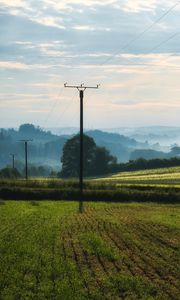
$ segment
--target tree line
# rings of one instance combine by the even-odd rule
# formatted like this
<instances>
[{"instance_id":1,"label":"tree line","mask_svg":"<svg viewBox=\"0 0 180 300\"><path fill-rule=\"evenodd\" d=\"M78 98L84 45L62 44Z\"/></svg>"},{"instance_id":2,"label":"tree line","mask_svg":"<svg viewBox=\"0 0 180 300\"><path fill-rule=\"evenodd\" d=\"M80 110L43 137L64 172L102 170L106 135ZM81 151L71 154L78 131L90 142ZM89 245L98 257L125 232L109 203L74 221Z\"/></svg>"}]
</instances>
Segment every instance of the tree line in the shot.
<instances>
[{"instance_id":1,"label":"tree line","mask_svg":"<svg viewBox=\"0 0 180 300\"><path fill-rule=\"evenodd\" d=\"M175 157L171 158L159 158L147 160L148 159L140 158L135 160L131 160L126 163L119 163L116 157L110 154L109 150L104 147L97 146L93 138L88 136L89 135L84 135L84 155L83 159L84 165L84 177L92 177L103 176L114 173L131 171L152 169L169 167L180 166L180 157L178 157L180 151L180 147L174 147L172 151L174 151ZM72 178L76 178L79 176L80 146L80 140L79 135L76 135L66 141L62 150L62 157L61 155L61 151L59 148L59 156L61 161L62 167L61 171L58 174L52 167L32 165L30 163L28 170L29 176L36 177L53 177ZM24 176L24 164L21 163L21 169L16 161L17 169L14 170L10 167L5 168L0 171L0 178L19 178Z\"/></svg>"},{"instance_id":2,"label":"tree line","mask_svg":"<svg viewBox=\"0 0 180 300\"><path fill-rule=\"evenodd\" d=\"M180 158L178 157L163 159L160 158L147 160L143 158L132 160L126 163L118 163L116 157L111 155L109 151L104 147L100 147L96 145L95 141L90 137L84 134L84 155L83 159L84 163L84 176L86 177L101 176L119 172L142 170L158 168L163 168L167 167L180 166ZM77 135L72 138L68 140L65 144L63 148L63 153L61 159L62 165L62 169L58 176L65 178L73 178L78 177L79 173L79 159L80 161L79 152L80 142L79 135ZM174 147L173 151L178 156L180 152L180 147Z\"/></svg>"}]
</instances>

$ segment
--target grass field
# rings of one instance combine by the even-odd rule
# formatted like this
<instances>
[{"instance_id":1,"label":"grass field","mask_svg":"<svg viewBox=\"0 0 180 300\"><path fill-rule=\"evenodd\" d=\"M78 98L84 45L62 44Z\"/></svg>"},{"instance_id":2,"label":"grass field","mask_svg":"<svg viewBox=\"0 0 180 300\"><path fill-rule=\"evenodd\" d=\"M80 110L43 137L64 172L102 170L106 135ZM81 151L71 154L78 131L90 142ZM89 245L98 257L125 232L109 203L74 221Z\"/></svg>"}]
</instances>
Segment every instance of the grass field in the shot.
<instances>
[{"instance_id":1,"label":"grass field","mask_svg":"<svg viewBox=\"0 0 180 300\"><path fill-rule=\"evenodd\" d=\"M146 300L157 299L161 300L172 299L180 299L179 269L180 215L180 205L162 205L149 203L141 204L85 203L85 213L80 216L77 212L77 202L31 201L22 202L8 201L0 201L0 299L4 300L47 299L67 300L96 299L141 299Z\"/></svg>"}]
</instances>

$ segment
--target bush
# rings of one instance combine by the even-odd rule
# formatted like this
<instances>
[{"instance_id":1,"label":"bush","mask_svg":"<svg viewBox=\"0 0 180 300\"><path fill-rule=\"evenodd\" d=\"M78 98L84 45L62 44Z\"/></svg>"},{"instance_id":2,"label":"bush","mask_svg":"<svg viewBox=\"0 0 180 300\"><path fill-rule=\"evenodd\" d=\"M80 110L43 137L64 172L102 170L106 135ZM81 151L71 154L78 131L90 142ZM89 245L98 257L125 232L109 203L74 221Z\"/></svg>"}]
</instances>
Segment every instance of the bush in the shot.
<instances>
[{"instance_id":1,"label":"bush","mask_svg":"<svg viewBox=\"0 0 180 300\"><path fill-rule=\"evenodd\" d=\"M16 169L9 168L5 168L1 170L0 171L0 178L15 179L21 178L21 175L19 171L15 168Z\"/></svg>"}]
</instances>

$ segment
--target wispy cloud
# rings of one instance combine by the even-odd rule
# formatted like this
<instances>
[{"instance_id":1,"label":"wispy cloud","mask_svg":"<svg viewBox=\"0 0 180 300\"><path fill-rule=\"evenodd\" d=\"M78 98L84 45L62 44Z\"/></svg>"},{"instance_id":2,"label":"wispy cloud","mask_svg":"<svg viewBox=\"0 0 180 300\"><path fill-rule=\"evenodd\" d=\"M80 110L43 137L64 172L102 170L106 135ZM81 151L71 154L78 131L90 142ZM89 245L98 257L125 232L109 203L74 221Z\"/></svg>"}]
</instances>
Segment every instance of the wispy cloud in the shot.
<instances>
[{"instance_id":1,"label":"wispy cloud","mask_svg":"<svg viewBox=\"0 0 180 300\"><path fill-rule=\"evenodd\" d=\"M61 67L61 66L65 67L65 65L45 64L47 65L39 64L25 64L20 62L12 61L0 61L0 68L7 69L23 70L27 70L42 69L42 70L44 69L48 69L57 67Z\"/></svg>"},{"instance_id":2,"label":"wispy cloud","mask_svg":"<svg viewBox=\"0 0 180 300\"><path fill-rule=\"evenodd\" d=\"M73 28L73 29L81 31L97 31L95 32L100 31L104 31L108 32L111 31L111 28L95 27L96 26L84 25L77 25L71 28Z\"/></svg>"},{"instance_id":3,"label":"wispy cloud","mask_svg":"<svg viewBox=\"0 0 180 300\"><path fill-rule=\"evenodd\" d=\"M43 16L45 17L34 18L36 19L32 18L30 19L36 22L45 26L55 27L61 29L65 29L65 26L61 24L60 23L59 18L58 18L51 16Z\"/></svg>"},{"instance_id":4,"label":"wispy cloud","mask_svg":"<svg viewBox=\"0 0 180 300\"><path fill-rule=\"evenodd\" d=\"M8 7L21 8L28 8L29 6L27 1L23 0L0 0L0 4L4 6L4 7Z\"/></svg>"},{"instance_id":5,"label":"wispy cloud","mask_svg":"<svg viewBox=\"0 0 180 300\"><path fill-rule=\"evenodd\" d=\"M12 69L23 70L27 70L31 68L31 67L26 64L18 62L12 61L0 61L0 67L6 69Z\"/></svg>"},{"instance_id":6,"label":"wispy cloud","mask_svg":"<svg viewBox=\"0 0 180 300\"><path fill-rule=\"evenodd\" d=\"M98 7L108 6L117 8L132 12L147 11L156 9L159 5L166 7L172 6L172 4L178 2L175 0L171 0L173 1L169 2L166 0L161 0L161 4L159 0L119 0L85 0L87 1L81 0L63 0L59 1L55 0L41 0L41 10L44 11L48 10L50 8L56 10L56 11L61 10L69 10L76 9L80 10L79 7L83 8L84 7ZM4 6L4 7L15 8L20 8L27 9L27 10L34 6L34 1L27 2L26 0L0 0L0 4Z\"/></svg>"}]
</instances>

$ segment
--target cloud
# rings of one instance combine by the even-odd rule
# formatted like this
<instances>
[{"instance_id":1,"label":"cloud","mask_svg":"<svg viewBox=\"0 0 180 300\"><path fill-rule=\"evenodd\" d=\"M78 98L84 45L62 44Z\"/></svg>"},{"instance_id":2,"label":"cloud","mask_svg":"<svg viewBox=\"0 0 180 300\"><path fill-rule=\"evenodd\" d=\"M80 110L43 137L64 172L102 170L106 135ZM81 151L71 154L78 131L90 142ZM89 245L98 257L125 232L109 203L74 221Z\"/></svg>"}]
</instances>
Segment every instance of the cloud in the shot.
<instances>
[{"instance_id":1,"label":"cloud","mask_svg":"<svg viewBox=\"0 0 180 300\"><path fill-rule=\"evenodd\" d=\"M109 124L129 122L130 118L135 119L145 124L147 120L153 121L154 115L158 117L161 107L174 111L173 117L166 117L167 123L176 118L179 123L178 106L179 90L178 73L180 68L179 41L177 37L160 47L153 53L152 48L170 36L179 27L179 15L176 7L158 26L154 26L139 39L125 49L122 47L137 36L177 1L157 0L60 0L0 0L0 15L1 19L0 36L0 66L2 70L0 75L1 85L1 97L4 108L6 101L13 112L17 109L16 116L19 122L22 118L18 111L18 107L28 106L26 117L31 122L42 119L40 113L43 103L43 109L48 110L55 102L61 98L66 101L58 102L59 108L53 112L57 114L64 109L64 105L71 99L72 95L69 90L63 92L66 96L60 96L60 91L63 86L63 82L80 83L83 79L85 83L94 85L100 82L102 87L92 95L87 90L87 114L90 110L93 124L103 123L101 124ZM72 121L65 117L61 121L63 125ZM4 122L7 114L3 114ZM12 77L13 81L6 79ZM100 113L101 117L98 122ZM53 122L53 118L49 122ZM76 106L78 111L77 101Z\"/></svg>"},{"instance_id":2,"label":"cloud","mask_svg":"<svg viewBox=\"0 0 180 300\"><path fill-rule=\"evenodd\" d=\"M123 9L126 11L130 12L134 12L136 13L140 11L145 11L154 10L157 6L158 5L157 0L145 0L147 1L141 0L127 0L123 1Z\"/></svg>"},{"instance_id":3,"label":"cloud","mask_svg":"<svg viewBox=\"0 0 180 300\"><path fill-rule=\"evenodd\" d=\"M73 29L81 31L97 31L95 32L100 31L104 31L108 32L111 31L111 28L96 27L88 25L77 25L71 28L73 28Z\"/></svg>"},{"instance_id":4,"label":"cloud","mask_svg":"<svg viewBox=\"0 0 180 300\"><path fill-rule=\"evenodd\" d=\"M59 89L60 84L59 83L45 82L39 82L41 83L36 83L30 85L33 87L35 87L40 88L38 87L42 88L41 87L49 89L50 88L58 88Z\"/></svg>"},{"instance_id":5,"label":"cloud","mask_svg":"<svg viewBox=\"0 0 180 300\"><path fill-rule=\"evenodd\" d=\"M136 13L142 11L150 11L154 10L158 7L169 7L178 2L174 0L170 2L166 0L138 0L94 0L63 0L59 1L55 0L39 0L39 5L36 1L18 0L0 0L0 4L5 7L21 9L22 8L27 10L35 6L35 5L40 6L42 11L46 11L50 8L56 10L56 11L61 10L66 10L71 11L76 8L78 11L82 12L84 7L104 7L108 6L118 8L130 12L134 12Z\"/></svg>"},{"instance_id":6,"label":"cloud","mask_svg":"<svg viewBox=\"0 0 180 300\"><path fill-rule=\"evenodd\" d=\"M85 0L87 1L81 0L63 0L59 1L53 0L44 0L44 3L48 6L52 7L55 9L71 9L76 6L87 7L85 6L89 7L104 6L117 4L118 0Z\"/></svg>"},{"instance_id":7,"label":"cloud","mask_svg":"<svg viewBox=\"0 0 180 300\"><path fill-rule=\"evenodd\" d=\"M63 65L47 64L46 65L40 64L25 64L20 62L12 61L0 61L0 67L4 69L9 69L22 70L26 70L43 69L47 69L64 66Z\"/></svg>"},{"instance_id":8,"label":"cloud","mask_svg":"<svg viewBox=\"0 0 180 300\"><path fill-rule=\"evenodd\" d=\"M2 6L6 7L19 8L27 8L29 7L27 1L23 0L0 0L1 8Z\"/></svg>"},{"instance_id":9,"label":"cloud","mask_svg":"<svg viewBox=\"0 0 180 300\"><path fill-rule=\"evenodd\" d=\"M64 31L65 27L66 26L59 24L59 19L55 17L51 16L43 16L45 17L33 18L31 16L31 20L35 21L36 22L45 26L54 27L61 29L63 29Z\"/></svg>"},{"instance_id":10,"label":"cloud","mask_svg":"<svg viewBox=\"0 0 180 300\"><path fill-rule=\"evenodd\" d=\"M6 69L13 69L22 70L26 70L31 69L29 68L31 67L26 64L18 62L10 61L0 61L0 67Z\"/></svg>"}]
</instances>

